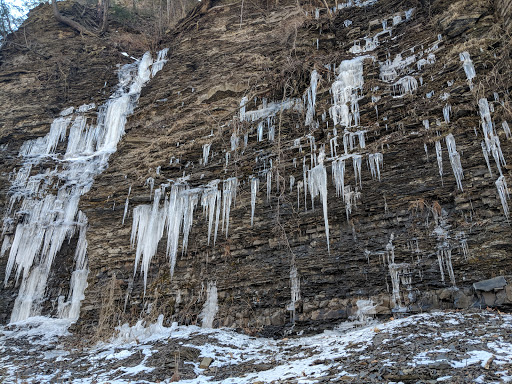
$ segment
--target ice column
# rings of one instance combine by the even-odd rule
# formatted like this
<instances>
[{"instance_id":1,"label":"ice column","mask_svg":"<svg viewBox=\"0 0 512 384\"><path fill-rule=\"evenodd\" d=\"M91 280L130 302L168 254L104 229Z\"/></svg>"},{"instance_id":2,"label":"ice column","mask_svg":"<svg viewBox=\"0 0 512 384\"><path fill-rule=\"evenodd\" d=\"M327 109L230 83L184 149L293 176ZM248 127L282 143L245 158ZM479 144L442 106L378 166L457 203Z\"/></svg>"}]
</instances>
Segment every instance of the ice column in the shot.
<instances>
[{"instance_id":1,"label":"ice column","mask_svg":"<svg viewBox=\"0 0 512 384\"><path fill-rule=\"evenodd\" d=\"M211 146L211 143L207 143L202 146L203 154L203 165L206 166L208 162L209 155Z\"/></svg>"},{"instance_id":2,"label":"ice column","mask_svg":"<svg viewBox=\"0 0 512 384\"><path fill-rule=\"evenodd\" d=\"M333 83L331 87L331 92L333 99L333 105L329 111L335 126L340 125L346 127L357 126L359 123L359 110L358 101L360 97L359 93L362 89L364 81L363 76L363 61L365 57L358 57L353 59L342 61L338 69L338 75Z\"/></svg>"},{"instance_id":3,"label":"ice column","mask_svg":"<svg viewBox=\"0 0 512 384\"><path fill-rule=\"evenodd\" d=\"M123 217L122 222L122 224L123 226L128 213L129 203L129 199L131 191L131 187L130 185L129 189L125 203Z\"/></svg>"},{"instance_id":4,"label":"ice column","mask_svg":"<svg viewBox=\"0 0 512 384\"><path fill-rule=\"evenodd\" d=\"M471 90L473 89L473 85L472 80L476 75L475 69L472 61L468 52L466 51L459 54L460 58L460 59L463 63L463 67L467 78L470 89Z\"/></svg>"},{"instance_id":5,"label":"ice column","mask_svg":"<svg viewBox=\"0 0 512 384\"><path fill-rule=\"evenodd\" d=\"M133 209L133 221L131 237L131 242L132 248L137 242L136 254L134 268L134 274L136 273L139 262L142 259L141 271L144 275L144 294L146 289L148 271L151 260L156 253L158 244L164 233L165 215L165 211L159 208L159 204L161 196L161 189L156 189L154 196L153 205L142 205L138 206Z\"/></svg>"},{"instance_id":6,"label":"ice column","mask_svg":"<svg viewBox=\"0 0 512 384\"><path fill-rule=\"evenodd\" d=\"M462 183L463 175L463 171L460 160L460 154L456 151L456 147L455 140L452 134L446 135L446 143L449 156L452 167L457 184L458 188L463 191Z\"/></svg>"},{"instance_id":7,"label":"ice column","mask_svg":"<svg viewBox=\"0 0 512 384\"><path fill-rule=\"evenodd\" d=\"M317 71L313 70L311 74L310 85L307 90L304 96L304 103L307 109L306 114L305 125L310 125L313 121L314 116L315 112L316 97L316 93L317 85L319 77Z\"/></svg>"},{"instance_id":8,"label":"ice column","mask_svg":"<svg viewBox=\"0 0 512 384\"><path fill-rule=\"evenodd\" d=\"M90 190L95 177L107 167L109 156L117 149L117 145L123 134L126 120L136 104L143 85L151 78L151 54L147 53L135 63L121 67L118 73L119 85L108 101L99 108L96 127L87 125L84 113L95 105L83 105L76 110L72 107L67 109L52 123L49 134L44 137L25 142L20 151L24 163L12 183L10 209L20 202L19 210L24 213L24 220L17 224L7 263L5 284L15 269L17 282L21 276L20 290L11 315L11 321L18 321L39 314L52 264L64 241L72 238L78 228L79 232L75 261L75 269L71 278L70 295L67 302L60 298L59 315L75 319L78 315L79 303L86 285L87 266L85 233L87 219L78 210L79 198ZM43 162L56 161L56 168L31 176L32 166ZM65 142L67 126L72 122L65 152L55 154L58 142ZM166 52L160 54L160 60L165 60ZM7 226L13 225L14 221L6 220Z\"/></svg>"},{"instance_id":9,"label":"ice column","mask_svg":"<svg viewBox=\"0 0 512 384\"><path fill-rule=\"evenodd\" d=\"M439 173L442 181L443 173L442 153L442 150L441 143L438 139L435 143L436 155Z\"/></svg>"},{"instance_id":10,"label":"ice column","mask_svg":"<svg viewBox=\"0 0 512 384\"><path fill-rule=\"evenodd\" d=\"M235 202L238 183L237 177L231 177L223 182L223 195L222 218L222 227L227 239L228 234L229 224L229 219L231 204Z\"/></svg>"},{"instance_id":11,"label":"ice column","mask_svg":"<svg viewBox=\"0 0 512 384\"><path fill-rule=\"evenodd\" d=\"M215 220L214 243L215 246L217 235L220 212L221 202L221 191L217 188L221 180L214 180L209 182L202 194L201 200L201 204L203 208L203 211L206 215L208 219L208 244L210 244L211 234L212 233L214 218Z\"/></svg>"},{"instance_id":12,"label":"ice column","mask_svg":"<svg viewBox=\"0 0 512 384\"><path fill-rule=\"evenodd\" d=\"M255 207L257 194L259 187L259 178L257 177L252 177L251 180L251 227L253 226L254 220Z\"/></svg>"},{"instance_id":13,"label":"ice column","mask_svg":"<svg viewBox=\"0 0 512 384\"><path fill-rule=\"evenodd\" d=\"M323 209L325 230L327 242L328 251L330 254L329 233L328 215L327 196L327 179L326 170L324 165L324 161L325 155L323 148L318 155L318 165L313 168L309 171L309 181L308 181L310 192L312 199L317 196L320 195L323 205Z\"/></svg>"},{"instance_id":14,"label":"ice column","mask_svg":"<svg viewBox=\"0 0 512 384\"><path fill-rule=\"evenodd\" d=\"M207 297L202 310L201 314L202 324L202 328L212 328L214 319L216 314L218 310L218 296L217 291L216 282L212 281L208 282L207 291Z\"/></svg>"},{"instance_id":15,"label":"ice column","mask_svg":"<svg viewBox=\"0 0 512 384\"><path fill-rule=\"evenodd\" d=\"M383 156L382 153L376 153L374 154L369 154L368 160L369 162L371 174L374 179L378 178L379 182L381 180L380 173L380 168L382 164L383 160Z\"/></svg>"},{"instance_id":16,"label":"ice column","mask_svg":"<svg viewBox=\"0 0 512 384\"><path fill-rule=\"evenodd\" d=\"M345 192L344 178L345 168L345 158L338 158L333 161L331 166L332 176L333 182L336 188L336 195L344 198Z\"/></svg>"},{"instance_id":17,"label":"ice column","mask_svg":"<svg viewBox=\"0 0 512 384\"><path fill-rule=\"evenodd\" d=\"M509 199L510 198L508 189L505 177L502 174L495 182L499 195L502 205L504 213L508 221L509 215L509 211L507 199Z\"/></svg>"}]
</instances>

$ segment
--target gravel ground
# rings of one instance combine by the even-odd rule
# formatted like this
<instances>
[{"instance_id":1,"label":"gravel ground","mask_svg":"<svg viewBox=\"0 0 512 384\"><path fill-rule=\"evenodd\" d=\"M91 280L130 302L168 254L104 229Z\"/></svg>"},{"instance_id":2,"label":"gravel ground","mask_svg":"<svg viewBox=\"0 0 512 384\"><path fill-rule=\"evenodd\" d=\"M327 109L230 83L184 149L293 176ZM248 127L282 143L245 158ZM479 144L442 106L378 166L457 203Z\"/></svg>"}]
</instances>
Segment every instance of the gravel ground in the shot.
<instances>
[{"instance_id":1,"label":"gravel ground","mask_svg":"<svg viewBox=\"0 0 512 384\"><path fill-rule=\"evenodd\" d=\"M144 327L141 323L133 327L123 326L116 337L107 343L100 343L92 347L73 348L71 341L77 338L67 332L68 323L64 321L37 318L0 329L0 382L9 383L153 383L178 381L186 383L220 382L225 383L332 383L343 382L366 383L471 383L491 383L512 382L512 315L488 310L476 312L440 312L416 315L382 322L371 320L365 324L355 323L345 324L336 329L312 336L292 336L278 340L248 336L229 330L203 329L193 326L181 326L163 327L161 322ZM207 368L200 366L206 356L213 360Z\"/></svg>"}]
</instances>

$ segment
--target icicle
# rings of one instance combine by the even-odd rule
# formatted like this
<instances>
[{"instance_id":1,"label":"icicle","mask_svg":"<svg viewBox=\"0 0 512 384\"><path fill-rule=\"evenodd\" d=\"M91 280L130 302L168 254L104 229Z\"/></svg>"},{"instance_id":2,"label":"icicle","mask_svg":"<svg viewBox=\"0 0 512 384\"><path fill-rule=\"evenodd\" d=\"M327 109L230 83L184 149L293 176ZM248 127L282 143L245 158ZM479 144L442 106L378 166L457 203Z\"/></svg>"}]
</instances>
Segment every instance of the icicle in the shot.
<instances>
[{"instance_id":1,"label":"icicle","mask_svg":"<svg viewBox=\"0 0 512 384\"><path fill-rule=\"evenodd\" d=\"M238 147L239 143L239 139L235 132L233 132L230 139L231 149L231 151L235 151Z\"/></svg>"},{"instance_id":2,"label":"icicle","mask_svg":"<svg viewBox=\"0 0 512 384\"><path fill-rule=\"evenodd\" d=\"M306 157L304 157L303 160L303 179L304 199L304 207L306 212L307 210L307 200L308 182L307 175L309 171L309 169L306 165Z\"/></svg>"},{"instance_id":3,"label":"icicle","mask_svg":"<svg viewBox=\"0 0 512 384\"><path fill-rule=\"evenodd\" d=\"M333 157L333 158L337 156L337 152L336 149L338 146L337 140L337 136L336 136L330 139L330 145L331 157Z\"/></svg>"},{"instance_id":4,"label":"icicle","mask_svg":"<svg viewBox=\"0 0 512 384\"><path fill-rule=\"evenodd\" d=\"M508 221L509 216L509 211L508 204L507 200L510 198L508 189L505 177L502 174L495 182L498 192L502 205L505 217L506 217Z\"/></svg>"},{"instance_id":5,"label":"icicle","mask_svg":"<svg viewBox=\"0 0 512 384\"><path fill-rule=\"evenodd\" d=\"M476 75L475 69L472 61L468 52L466 51L461 53L460 54L460 59L463 63L463 67L467 78L470 89L471 90L473 89L473 85L472 80Z\"/></svg>"},{"instance_id":6,"label":"icicle","mask_svg":"<svg viewBox=\"0 0 512 384\"><path fill-rule=\"evenodd\" d=\"M157 55L157 59L155 61L152 66L151 73L153 78L162 68L167 61L166 57L167 57L168 52L169 48L165 48L165 49L160 50Z\"/></svg>"},{"instance_id":7,"label":"icicle","mask_svg":"<svg viewBox=\"0 0 512 384\"><path fill-rule=\"evenodd\" d=\"M266 184L267 198L267 202L270 202L271 200L272 179L272 168L270 168L266 173Z\"/></svg>"},{"instance_id":8,"label":"icicle","mask_svg":"<svg viewBox=\"0 0 512 384\"><path fill-rule=\"evenodd\" d=\"M295 260L293 257L292 263L290 269L290 278L291 298L291 302L287 305L287 310L292 311L292 321L295 321L296 303L301 299L300 290L300 281L298 275L297 269L295 264Z\"/></svg>"},{"instance_id":9,"label":"icicle","mask_svg":"<svg viewBox=\"0 0 512 384\"><path fill-rule=\"evenodd\" d=\"M324 164L325 153L323 149L321 149L318 158L318 165L313 168L309 171L309 182L310 192L312 199L320 194L322 200L324 217L324 221L327 243L328 251L330 254L329 233L328 217L327 194L327 179L326 170Z\"/></svg>"},{"instance_id":10,"label":"icicle","mask_svg":"<svg viewBox=\"0 0 512 384\"><path fill-rule=\"evenodd\" d=\"M383 157L382 153L377 153L373 154L369 154L369 158L368 159L369 161L372 178L378 178L379 182L381 180L380 175L380 168L383 161Z\"/></svg>"},{"instance_id":11,"label":"icicle","mask_svg":"<svg viewBox=\"0 0 512 384\"><path fill-rule=\"evenodd\" d=\"M132 248L137 242L136 256L134 266L134 276L140 261L142 257L141 273L144 273L144 294L147 283L147 276L151 260L156 253L159 242L163 235L164 229L164 214L159 208L159 203L161 195L161 189L156 189L152 206L146 205L141 205L134 208L133 213L133 221L131 238Z\"/></svg>"},{"instance_id":12,"label":"icicle","mask_svg":"<svg viewBox=\"0 0 512 384\"><path fill-rule=\"evenodd\" d=\"M17 225L7 264L5 279L6 284L13 269L16 269L16 280L23 276L11 316L13 322L23 320L28 317L40 314L40 305L43 300L53 261L65 240L70 240L79 228L80 232L76 253L76 260L86 259L85 225L86 219L78 210L79 198L89 191L96 176L107 167L109 156L117 149L117 145L124 132L126 119L136 105L142 86L151 78L151 55L147 53L136 63L124 66L118 71L119 86L106 103L99 107L96 127L86 125L85 118L79 114L91 109L93 105L81 106L76 112L72 106L53 122L49 133L44 137L28 141L22 145L19 155L23 157L23 165L12 184L10 210L16 202L21 201L19 209L25 213L23 222ZM82 297L87 270L79 266L79 261L71 277L71 296L68 302L60 301L60 316L74 317L78 316L80 298ZM57 163L55 170L30 176L32 165L39 165L49 154ZM55 153L58 143L66 140L66 128L72 120L66 149L61 153Z\"/></svg>"},{"instance_id":13,"label":"icicle","mask_svg":"<svg viewBox=\"0 0 512 384\"><path fill-rule=\"evenodd\" d=\"M315 114L316 94L317 85L319 77L317 71L313 70L310 77L310 85L306 91L304 97L305 103L307 108L305 121L305 125L309 126L312 122ZM318 48L318 39L317 41L317 50Z\"/></svg>"},{"instance_id":14,"label":"icicle","mask_svg":"<svg viewBox=\"0 0 512 384\"><path fill-rule=\"evenodd\" d=\"M292 192L293 188L293 187L295 184L295 177L292 175L290 175L289 179L290 189L290 193Z\"/></svg>"},{"instance_id":15,"label":"icicle","mask_svg":"<svg viewBox=\"0 0 512 384\"><path fill-rule=\"evenodd\" d=\"M347 222L349 222L349 218L352 212L353 207L355 207L357 202L360 198L361 194L357 190L353 191L352 190L351 186L346 186L345 189L344 197L346 212Z\"/></svg>"},{"instance_id":16,"label":"icicle","mask_svg":"<svg viewBox=\"0 0 512 384\"><path fill-rule=\"evenodd\" d=\"M439 140L435 142L435 145L436 153L438 168L442 183L443 181L443 172L442 153L442 149L440 141Z\"/></svg>"},{"instance_id":17,"label":"icicle","mask_svg":"<svg viewBox=\"0 0 512 384\"><path fill-rule=\"evenodd\" d=\"M444 108L443 106L443 114L445 122L448 123L450 122L451 106L450 104L446 104Z\"/></svg>"},{"instance_id":18,"label":"icicle","mask_svg":"<svg viewBox=\"0 0 512 384\"><path fill-rule=\"evenodd\" d=\"M331 170L332 172L332 176L333 182L336 188L336 196L341 196L344 200L345 194L344 178L345 168L345 158L338 158L332 162Z\"/></svg>"},{"instance_id":19,"label":"icicle","mask_svg":"<svg viewBox=\"0 0 512 384\"><path fill-rule=\"evenodd\" d=\"M131 187L130 185L129 189L125 204L123 216L122 224L123 226L128 212L129 203L129 199L131 191Z\"/></svg>"},{"instance_id":20,"label":"icicle","mask_svg":"<svg viewBox=\"0 0 512 384\"><path fill-rule=\"evenodd\" d=\"M458 188L463 191L462 183L463 175L463 171L460 160L460 156L456 150L455 140L452 134L446 135L446 143L449 156L452 167L457 184Z\"/></svg>"},{"instance_id":21,"label":"icicle","mask_svg":"<svg viewBox=\"0 0 512 384\"><path fill-rule=\"evenodd\" d=\"M257 194L259 187L259 178L257 177L252 177L251 180L251 227L253 226L254 220L255 207Z\"/></svg>"},{"instance_id":22,"label":"icicle","mask_svg":"<svg viewBox=\"0 0 512 384\"><path fill-rule=\"evenodd\" d=\"M203 164L205 167L208 163L209 154L211 146L211 143L207 143L202 146L203 154Z\"/></svg>"},{"instance_id":23,"label":"icicle","mask_svg":"<svg viewBox=\"0 0 512 384\"><path fill-rule=\"evenodd\" d=\"M210 243L211 235L213 228L213 223L215 218L214 243L215 244L217 236L219 216L221 201L221 191L217 189L221 180L213 180L208 183L202 194L201 200L201 204L203 208L203 211L206 215L208 219L208 246Z\"/></svg>"},{"instance_id":24,"label":"icicle","mask_svg":"<svg viewBox=\"0 0 512 384\"><path fill-rule=\"evenodd\" d=\"M75 267L70 280L70 289L67 302L62 301L63 296L59 297L58 310L58 318L65 318L73 320L77 320L79 317L81 302L85 297L84 292L88 285L87 283L87 279L89 271L88 267L86 234L88 223L87 217L79 210L78 215L77 225L79 228L79 235L74 257L74 261Z\"/></svg>"},{"instance_id":25,"label":"icicle","mask_svg":"<svg viewBox=\"0 0 512 384\"><path fill-rule=\"evenodd\" d=\"M433 233L437 238L437 254L441 277L441 280L444 284L445 278L444 272L445 268L448 273L450 280L451 284L455 287L455 278L453 269L452 265L451 254L451 248L448 240L449 236L448 230L450 226L446 223L446 219L447 213L443 209L438 217L435 213L436 226Z\"/></svg>"},{"instance_id":26,"label":"icicle","mask_svg":"<svg viewBox=\"0 0 512 384\"><path fill-rule=\"evenodd\" d=\"M227 238L228 234L231 205L235 202L238 183L238 179L235 177L231 177L223 182L223 190L222 221L222 228L225 233Z\"/></svg>"},{"instance_id":27,"label":"icicle","mask_svg":"<svg viewBox=\"0 0 512 384\"><path fill-rule=\"evenodd\" d=\"M240 105L240 116L239 114L240 121L245 121L246 119L246 115L245 117L246 111L246 104L248 103L248 99L245 95L241 100Z\"/></svg>"},{"instance_id":28,"label":"icicle","mask_svg":"<svg viewBox=\"0 0 512 384\"><path fill-rule=\"evenodd\" d=\"M333 105L329 110L335 126L340 125L346 127L352 126L352 121L356 127L359 123L359 109L358 102L359 98L358 91L360 92L364 83L363 74L363 63L364 57L359 57L351 60L342 61L338 70L339 73L331 87L331 92L333 99ZM348 105L350 102L350 110Z\"/></svg>"},{"instance_id":29,"label":"icicle","mask_svg":"<svg viewBox=\"0 0 512 384\"><path fill-rule=\"evenodd\" d=\"M487 166L488 169L491 176L492 177L493 175L489 160L489 153L487 149L486 145L484 141L482 141L481 144L482 149L483 153Z\"/></svg>"},{"instance_id":30,"label":"icicle","mask_svg":"<svg viewBox=\"0 0 512 384\"><path fill-rule=\"evenodd\" d=\"M301 193L303 189L303 181L298 181L297 184L297 208L299 211L300 207Z\"/></svg>"},{"instance_id":31,"label":"icicle","mask_svg":"<svg viewBox=\"0 0 512 384\"><path fill-rule=\"evenodd\" d=\"M270 141L274 141L275 139L275 132L274 119L273 117L269 117L267 118L268 134L268 140Z\"/></svg>"},{"instance_id":32,"label":"icicle","mask_svg":"<svg viewBox=\"0 0 512 384\"><path fill-rule=\"evenodd\" d=\"M359 145L361 149L365 148L365 136L366 131L363 131L361 130L354 133L357 134L359 141Z\"/></svg>"},{"instance_id":33,"label":"icicle","mask_svg":"<svg viewBox=\"0 0 512 384\"><path fill-rule=\"evenodd\" d=\"M200 316L202 320L202 328L212 328L215 317L218 310L218 295L217 291L216 282L210 280L207 287L207 297L202 310Z\"/></svg>"},{"instance_id":34,"label":"icicle","mask_svg":"<svg viewBox=\"0 0 512 384\"><path fill-rule=\"evenodd\" d=\"M357 186L359 180L359 186L362 187L361 171L362 157L362 156L358 154L354 154L352 157L355 177L355 185Z\"/></svg>"},{"instance_id":35,"label":"icicle","mask_svg":"<svg viewBox=\"0 0 512 384\"><path fill-rule=\"evenodd\" d=\"M150 186L150 199L153 193L155 179L151 177L148 177L144 185L144 187Z\"/></svg>"},{"instance_id":36,"label":"icicle","mask_svg":"<svg viewBox=\"0 0 512 384\"><path fill-rule=\"evenodd\" d=\"M428 130L430 127L429 120L427 119L425 120L423 120L423 124L426 130Z\"/></svg>"},{"instance_id":37,"label":"icicle","mask_svg":"<svg viewBox=\"0 0 512 384\"><path fill-rule=\"evenodd\" d=\"M424 150L426 154L427 162L429 158L429 157L427 145L428 144L424 143Z\"/></svg>"},{"instance_id":38,"label":"icicle","mask_svg":"<svg viewBox=\"0 0 512 384\"><path fill-rule=\"evenodd\" d=\"M502 127L505 133L506 137L506 138L510 140L512 137L511 131L507 121L503 121L502 123Z\"/></svg>"},{"instance_id":39,"label":"icicle","mask_svg":"<svg viewBox=\"0 0 512 384\"><path fill-rule=\"evenodd\" d=\"M481 98L478 103L479 105L479 110L482 122L482 128L484 135L484 139L488 140L494 136L495 136L494 131L494 127L491 119L489 106L488 102L486 98Z\"/></svg>"},{"instance_id":40,"label":"icicle","mask_svg":"<svg viewBox=\"0 0 512 384\"><path fill-rule=\"evenodd\" d=\"M418 87L418 84L416 79L412 76L405 76L393 84L393 93L394 97L400 97L404 96L408 94L412 94Z\"/></svg>"},{"instance_id":41,"label":"icicle","mask_svg":"<svg viewBox=\"0 0 512 384\"><path fill-rule=\"evenodd\" d=\"M467 238L465 232L462 231L456 234L456 239L459 240L459 246L462 251L463 257L464 255L464 260L468 261L469 252L469 248L467 242Z\"/></svg>"}]
</instances>

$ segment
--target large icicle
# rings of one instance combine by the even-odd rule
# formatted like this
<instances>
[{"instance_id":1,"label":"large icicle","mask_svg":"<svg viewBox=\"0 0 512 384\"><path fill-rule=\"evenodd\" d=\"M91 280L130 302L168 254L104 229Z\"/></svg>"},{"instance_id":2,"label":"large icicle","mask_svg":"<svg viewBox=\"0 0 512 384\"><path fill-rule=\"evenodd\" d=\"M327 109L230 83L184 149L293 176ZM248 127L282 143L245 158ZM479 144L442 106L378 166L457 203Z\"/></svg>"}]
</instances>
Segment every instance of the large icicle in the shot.
<instances>
[{"instance_id":1,"label":"large icicle","mask_svg":"<svg viewBox=\"0 0 512 384\"><path fill-rule=\"evenodd\" d=\"M472 81L476 74L474 66L469 54L466 50L465 52L460 53L460 59L463 63L463 67L467 78L470 89L471 90L473 89L473 85Z\"/></svg>"},{"instance_id":2,"label":"large icicle","mask_svg":"<svg viewBox=\"0 0 512 384\"><path fill-rule=\"evenodd\" d=\"M202 161L204 166L206 166L208 164L208 160L211 146L211 143L206 143L208 144L204 144L202 148L203 152L203 156Z\"/></svg>"},{"instance_id":3,"label":"large icicle","mask_svg":"<svg viewBox=\"0 0 512 384\"><path fill-rule=\"evenodd\" d=\"M444 284L445 278L445 268L450 280L452 286L455 286L455 277L452 264L451 253L451 246L449 242L449 230L450 226L447 224L446 219L447 215L445 211L441 209L441 213L439 215L435 214L436 225L433 233L437 238L437 254L441 277L441 280Z\"/></svg>"},{"instance_id":4,"label":"large icicle","mask_svg":"<svg viewBox=\"0 0 512 384\"><path fill-rule=\"evenodd\" d=\"M108 101L99 107L96 127L87 125L84 113L95 107L92 103L75 109L71 107L67 109L53 122L49 133L44 137L25 142L20 150L23 165L14 178L11 188L10 211L20 201L19 212L24 212L24 220L17 225L9 254L5 278L6 284L12 271L16 270L16 281L21 277L20 289L11 316L12 323L39 314L52 264L64 241L73 238L76 229L80 229L75 270L71 278L70 297L65 304L62 299L59 314L73 319L78 316L79 302L85 288L87 271L85 234L86 220L78 211L79 198L90 190L95 177L107 167L109 156L116 150L118 142L124 133L124 126L128 115L132 113L144 84L151 78L151 54L147 53L135 63L123 66L118 72L119 86ZM57 161L57 166L53 170L30 176L33 165L40 165L44 161ZM62 154L56 153L58 142L65 141L67 127L71 123L66 149ZM13 230L14 220L5 220L4 231ZM165 53L160 53L160 59L165 60ZM156 75L158 68L153 70Z\"/></svg>"},{"instance_id":5,"label":"large icicle","mask_svg":"<svg viewBox=\"0 0 512 384\"><path fill-rule=\"evenodd\" d=\"M376 179L376 177L379 181L381 180L380 173L380 169L383 162L383 157L382 153L375 153L373 154L369 154L368 157L368 161L370 166L370 170L372 177L372 178Z\"/></svg>"},{"instance_id":6,"label":"large icicle","mask_svg":"<svg viewBox=\"0 0 512 384\"><path fill-rule=\"evenodd\" d=\"M131 239L132 248L137 243L135 262L134 265L134 275L137 271L140 259L142 260L141 271L144 275L144 293L145 293L147 282L147 277L151 260L156 253L160 239L163 237L165 220L165 211L159 208L159 204L161 196L161 189L156 189L154 196L153 205L139 205L133 209L133 221Z\"/></svg>"},{"instance_id":7,"label":"large icicle","mask_svg":"<svg viewBox=\"0 0 512 384\"><path fill-rule=\"evenodd\" d=\"M79 228L79 236L76 249L75 251L74 260L75 267L70 280L70 291L68 296L68 300L64 303L64 296L59 296L58 309L58 318L67 318L73 320L77 320L79 317L81 301L85 298L84 292L88 285L87 280L89 271L88 267L86 234L88 222L87 218L83 212L79 210L77 224Z\"/></svg>"},{"instance_id":8,"label":"large icicle","mask_svg":"<svg viewBox=\"0 0 512 384\"><path fill-rule=\"evenodd\" d=\"M235 177L231 177L223 182L223 195L222 218L222 228L225 233L227 239L228 233L230 212L231 208L231 204L235 202L238 183L238 179Z\"/></svg>"},{"instance_id":9,"label":"large icicle","mask_svg":"<svg viewBox=\"0 0 512 384\"><path fill-rule=\"evenodd\" d=\"M251 228L254 224L254 217L256 201L257 194L259 187L259 178L257 177L252 177L251 180Z\"/></svg>"},{"instance_id":10,"label":"large icicle","mask_svg":"<svg viewBox=\"0 0 512 384\"><path fill-rule=\"evenodd\" d=\"M352 157L355 177L355 184L356 188L359 180L359 186L362 187L361 173L362 163L362 156L358 154L354 154Z\"/></svg>"},{"instance_id":11,"label":"large icicle","mask_svg":"<svg viewBox=\"0 0 512 384\"><path fill-rule=\"evenodd\" d=\"M312 199L320 194L322 200L323 208L325 230L327 242L328 251L330 254L329 231L328 217L327 194L327 177L326 170L324 165L324 161L325 155L323 148L318 155L317 165L309 171L309 176L308 181L310 192Z\"/></svg>"},{"instance_id":12,"label":"large icicle","mask_svg":"<svg viewBox=\"0 0 512 384\"><path fill-rule=\"evenodd\" d=\"M296 305L299 301L301 297L300 292L300 281L297 270L295 260L293 256L290 269L290 275L291 297L291 301L288 305L286 309L292 312L292 322L296 321L295 320L296 314Z\"/></svg>"},{"instance_id":13,"label":"large icicle","mask_svg":"<svg viewBox=\"0 0 512 384\"><path fill-rule=\"evenodd\" d=\"M129 203L129 199L131 191L131 187L130 185L129 189L125 203L123 217L122 222L122 224L123 226L128 213Z\"/></svg>"},{"instance_id":14,"label":"large icicle","mask_svg":"<svg viewBox=\"0 0 512 384\"><path fill-rule=\"evenodd\" d=\"M443 172L442 153L442 149L440 140L436 140L435 143L436 155L439 173L441 178L441 181L443 181Z\"/></svg>"},{"instance_id":15,"label":"large icicle","mask_svg":"<svg viewBox=\"0 0 512 384\"><path fill-rule=\"evenodd\" d=\"M498 192L502 205L505 217L506 217L508 221L509 216L509 209L507 200L510 198L509 192L506 181L505 177L502 175L495 182Z\"/></svg>"},{"instance_id":16,"label":"large icicle","mask_svg":"<svg viewBox=\"0 0 512 384\"><path fill-rule=\"evenodd\" d=\"M336 189L336 194L339 198L340 195L344 200L345 192L344 176L345 172L345 157L335 159L332 163L331 169L332 173L332 179Z\"/></svg>"},{"instance_id":17,"label":"large icicle","mask_svg":"<svg viewBox=\"0 0 512 384\"><path fill-rule=\"evenodd\" d=\"M311 74L310 85L307 90L304 96L304 103L307 109L306 114L305 125L310 125L313 121L314 116L315 112L316 97L316 93L317 85L319 77L317 71L313 70Z\"/></svg>"},{"instance_id":18,"label":"large icicle","mask_svg":"<svg viewBox=\"0 0 512 384\"><path fill-rule=\"evenodd\" d=\"M363 76L363 61L366 57L362 56L349 60L342 61L338 69L338 75L333 83L331 87L331 92L333 99L333 105L329 110L330 114L335 126L340 125L346 128L359 125L359 109L358 102L364 81Z\"/></svg>"},{"instance_id":19,"label":"large icicle","mask_svg":"<svg viewBox=\"0 0 512 384\"><path fill-rule=\"evenodd\" d=\"M452 134L448 134L445 138L450 161L456 181L458 188L463 191L462 183L463 175L463 171L460 160L460 156L456 149L455 139Z\"/></svg>"},{"instance_id":20,"label":"large icicle","mask_svg":"<svg viewBox=\"0 0 512 384\"><path fill-rule=\"evenodd\" d=\"M216 282L210 280L207 287L207 297L202 310L201 314L202 324L202 328L212 328L214 319L216 314L218 310L218 296L217 291Z\"/></svg>"},{"instance_id":21,"label":"large icicle","mask_svg":"<svg viewBox=\"0 0 512 384\"><path fill-rule=\"evenodd\" d=\"M206 214L208 221L208 245L210 244L211 234L212 233L214 218L215 220L214 243L215 246L217 236L219 217L220 213L221 199L221 191L217 188L221 180L214 180L209 182L202 194L201 200L201 204L203 208L203 212Z\"/></svg>"}]
</instances>

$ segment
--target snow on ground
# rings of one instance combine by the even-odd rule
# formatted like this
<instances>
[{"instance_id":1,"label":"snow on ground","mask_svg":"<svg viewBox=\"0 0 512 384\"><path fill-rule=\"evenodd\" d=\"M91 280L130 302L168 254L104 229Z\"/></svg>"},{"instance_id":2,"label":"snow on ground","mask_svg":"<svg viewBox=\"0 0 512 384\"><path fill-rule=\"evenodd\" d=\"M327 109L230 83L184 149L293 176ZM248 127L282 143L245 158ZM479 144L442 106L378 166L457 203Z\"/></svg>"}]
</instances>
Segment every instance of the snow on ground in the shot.
<instances>
[{"instance_id":1,"label":"snow on ground","mask_svg":"<svg viewBox=\"0 0 512 384\"><path fill-rule=\"evenodd\" d=\"M10 383L25 382L53 383L58 382L85 383L168 383L179 379L183 383L297 383L356 382L374 383L413 382L474 382L489 383L512 382L512 315L489 311L477 312L440 312L416 315L380 323L376 322L347 330L346 325L317 335L291 337L278 340L248 336L226 329L206 329L193 326L179 326L175 323L168 327L163 326L163 317L146 327L140 322L131 327L124 325L118 328L118 334L111 341L99 343L92 347L75 347L69 342L73 337L68 331L69 321L38 317L0 328L0 382ZM214 360L207 369L200 368L200 363L207 356Z\"/></svg>"}]
</instances>

